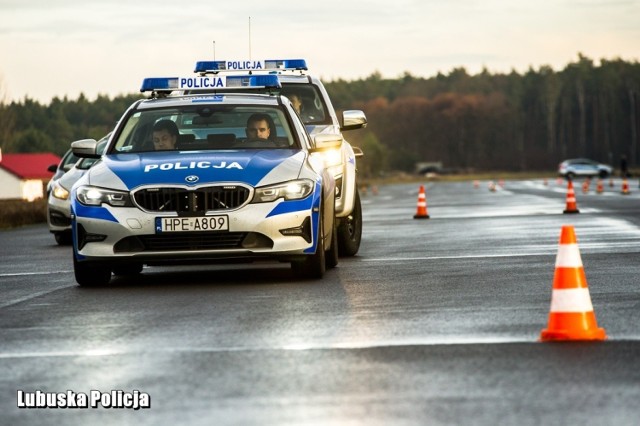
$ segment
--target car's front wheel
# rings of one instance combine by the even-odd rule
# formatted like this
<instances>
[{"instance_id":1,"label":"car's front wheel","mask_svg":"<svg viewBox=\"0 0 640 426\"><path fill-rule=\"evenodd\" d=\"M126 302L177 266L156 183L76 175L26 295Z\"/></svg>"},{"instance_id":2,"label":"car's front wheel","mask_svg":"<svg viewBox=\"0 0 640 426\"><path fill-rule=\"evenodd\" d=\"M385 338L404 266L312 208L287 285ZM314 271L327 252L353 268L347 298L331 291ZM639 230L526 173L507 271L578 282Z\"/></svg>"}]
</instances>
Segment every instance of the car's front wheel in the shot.
<instances>
[{"instance_id":1,"label":"car's front wheel","mask_svg":"<svg viewBox=\"0 0 640 426\"><path fill-rule=\"evenodd\" d=\"M330 269L334 268L338 265L339 259L338 236L336 223L334 217L334 224L332 232L330 247L325 254L326 269Z\"/></svg>"},{"instance_id":2,"label":"car's front wheel","mask_svg":"<svg viewBox=\"0 0 640 426\"><path fill-rule=\"evenodd\" d=\"M326 266L325 249L323 233L324 227L324 221L323 216L321 213L319 217L320 222L318 232L318 239L315 253L306 257L303 261L295 261L291 263L291 267L294 274L298 278L319 279L323 277L326 270Z\"/></svg>"},{"instance_id":3,"label":"car's front wheel","mask_svg":"<svg viewBox=\"0 0 640 426\"><path fill-rule=\"evenodd\" d=\"M338 228L338 238L339 252L340 256L347 257L354 256L358 252L361 241L362 231L362 214L360 197L357 190L356 193L353 210L349 216L342 219L339 227Z\"/></svg>"},{"instance_id":4,"label":"car's front wheel","mask_svg":"<svg viewBox=\"0 0 640 426\"><path fill-rule=\"evenodd\" d=\"M111 269L107 266L90 262L78 262L75 255L73 255L73 262L75 279L78 284L83 287L91 287L100 286L108 284L111 278Z\"/></svg>"}]
</instances>

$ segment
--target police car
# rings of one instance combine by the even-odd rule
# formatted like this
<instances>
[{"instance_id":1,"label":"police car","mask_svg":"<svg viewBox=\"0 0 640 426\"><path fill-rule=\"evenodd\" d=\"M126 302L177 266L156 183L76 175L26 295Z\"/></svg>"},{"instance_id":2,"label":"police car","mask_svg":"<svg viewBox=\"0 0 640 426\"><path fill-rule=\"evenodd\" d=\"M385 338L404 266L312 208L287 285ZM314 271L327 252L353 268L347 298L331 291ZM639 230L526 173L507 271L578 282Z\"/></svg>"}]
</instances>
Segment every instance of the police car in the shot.
<instances>
[{"instance_id":1,"label":"police car","mask_svg":"<svg viewBox=\"0 0 640 426\"><path fill-rule=\"evenodd\" d=\"M59 245L67 245L71 243L70 193L71 188L75 183L97 160L96 158L89 158L77 159L74 154L76 161L69 170L60 177L51 183L51 188L48 192L47 215L47 220L50 233L53 234L56 241ZM111 132L98 141L97 146L98 153L102 153L107 143Z\"/></svg>"},{"instance_id":2,"label":"police car","mask_svg":"<svg viewBox=\"0 0 640 426\"><path fill-rule=\"evenodd\" d=\"M247 72L253 75L272 74L278 75L282 84L281 93L291 99L297 107L297 111L311 135L339 135L343 142L338 149L327 150L321 154L336 182L336 218L338 222L338 232L339 252L341 256L354 256L359 250L362 233L362 212L356 177L356 158L364 154L359 148L351 146L342 135L343 131L365 128L367 121L365 114L358 110L348 110L343 112L339 119L330 100L328 93L319 79L309 74L305 59L275 59L267 60L198 61L194 72L201 76L221 76ZM196 93L204 88L198 87L189 87L187 92Z\"/></svg>"},{"instance_id":3,"label":"police car","mask_svg":"<svg viewBox=\"0 0 640 426\"><path fill-rule=\"evenodd\" d=\"M145 79L141 91L152 92L152 98L136 101L120 119L101 159L73 186L71 197L74 272L77 283L83 286L106 284L115 275L140 274L144 265L168 265L206 261L235 262L267 259L290 263L294 273L300 277L321 278L326 269L336 266L338 259L335 212L335 180L318 153L342 147L342 139L333 135L317 135L312 139L287 98L276 93L282 87L277 75L262 76L190 77ZM99 158L96 140L82 140L72 143L73 152L80 157ZM207 88L209 92L196 95L165 95L172 91L182 91L193 85ZM216 93L220 88L233 88L233 93ZM245 93L257 89L269 94Z\"/></svg>"}]
</instances>

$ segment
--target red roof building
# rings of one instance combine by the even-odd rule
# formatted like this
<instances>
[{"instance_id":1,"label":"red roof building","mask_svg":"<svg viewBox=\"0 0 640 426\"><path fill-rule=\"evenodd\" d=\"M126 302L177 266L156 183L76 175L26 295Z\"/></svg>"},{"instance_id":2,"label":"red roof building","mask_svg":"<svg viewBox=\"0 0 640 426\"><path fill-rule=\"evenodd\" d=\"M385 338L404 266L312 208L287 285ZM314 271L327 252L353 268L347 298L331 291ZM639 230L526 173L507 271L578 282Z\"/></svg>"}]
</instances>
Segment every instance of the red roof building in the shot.
<instances>
[{"instance_id":1,"label":"red roof building","mask_svg":"<svg viewBox=\"0 0 640 426\"><path fill-rule=\"evenodd\" d=\"M0 162L0 168L3 169L21 179L35 179L46 180L51 178L54 175L46 169L53 164L58 164L62 158L52 153L16 153L14 154L2 154Z\"/></svg>"},{"instance_id":2,"label":"red roof building","mask_svg":"<svg viewBox=\"0 0 640 426\"><path fill-rule=\"evenodd\" d=\"M60 163L61 158L55 154L49 153L21 153L19 154L2 154L0 161L0 199L23 199L31 201L45 196L43 191L44 181L48 181L54 174L48 171L49 166Z\"/></svg>"}]
</instances>

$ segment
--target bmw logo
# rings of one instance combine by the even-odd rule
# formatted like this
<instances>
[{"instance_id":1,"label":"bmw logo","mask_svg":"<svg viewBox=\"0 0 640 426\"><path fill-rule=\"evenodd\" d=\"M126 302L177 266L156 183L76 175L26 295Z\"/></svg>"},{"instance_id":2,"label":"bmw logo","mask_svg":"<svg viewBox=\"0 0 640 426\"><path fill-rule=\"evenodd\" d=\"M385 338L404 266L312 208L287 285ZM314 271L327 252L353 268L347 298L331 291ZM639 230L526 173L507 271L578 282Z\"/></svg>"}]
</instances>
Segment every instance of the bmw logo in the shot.
<instances>
[{"instance_id":1,"label":"bmw logo","mask_svg":"<svg viewBox=\"0 0 640 426\"><path fill-rule=\"evenodd\" d=\"M187 183L196 183L199 179L199 177L195 175L190 175L185 178L185 179Z\"/></svg>"}]
</instances>

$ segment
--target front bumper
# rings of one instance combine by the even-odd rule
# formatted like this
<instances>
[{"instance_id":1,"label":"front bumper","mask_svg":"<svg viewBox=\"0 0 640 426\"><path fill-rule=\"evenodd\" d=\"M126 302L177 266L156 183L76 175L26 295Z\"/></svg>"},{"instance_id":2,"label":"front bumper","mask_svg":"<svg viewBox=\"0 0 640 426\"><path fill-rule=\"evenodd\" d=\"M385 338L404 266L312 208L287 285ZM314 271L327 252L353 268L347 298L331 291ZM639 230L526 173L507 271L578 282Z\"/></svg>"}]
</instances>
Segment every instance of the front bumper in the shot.
<instances>
[{"instance_id":1,"label":"front bumper","mask_svg":"<svg viewBox=\"0 0 640 426\"><path fill-rule=\"evenodd\" d=\"M188 263L195 260L214 259L231 259L272 258L283 260L295 259L314 253L318 236L318 214L319 199L312 195L303 200L289 201L278 200L270 203L248 204L234 211L212 213L212 215L228 215L229 231L182 232L156 233L156 217L177 217L169 214L147 213L135 207L113 207L106 205L99 207L88 207L75 202L72 207L74 252L78 261L102 261L114 264L131 262L150 263L168 261L179 263Z\"/></svg>"}]
</instances>

